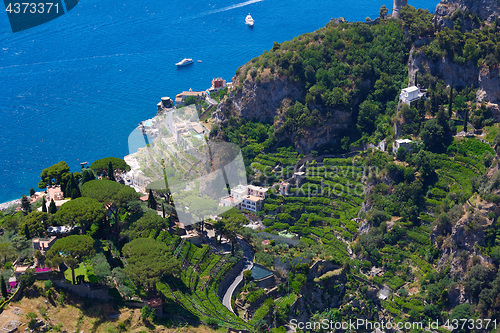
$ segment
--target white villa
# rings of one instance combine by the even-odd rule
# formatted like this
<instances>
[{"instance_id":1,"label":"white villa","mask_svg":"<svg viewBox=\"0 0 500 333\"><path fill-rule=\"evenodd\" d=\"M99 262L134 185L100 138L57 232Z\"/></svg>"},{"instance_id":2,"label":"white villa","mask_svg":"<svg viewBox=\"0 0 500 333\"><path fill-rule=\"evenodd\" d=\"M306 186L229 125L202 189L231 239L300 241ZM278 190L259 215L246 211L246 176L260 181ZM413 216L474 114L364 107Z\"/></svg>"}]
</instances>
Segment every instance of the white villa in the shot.
<instances>
[{"instance_id":1,"label":"white villa","mask_svg":"<svg viewBox=\"0 0 500 333\"><path fill-rule=\"evenodd\" d=\"M402 90L400 96L400 100L404 103L408 105L424 96L424 93L420 92L420 88L416 86L411 86L413 87L409 87Z\"/></svg>"},{"instance_id":2,"label":"white villa","mask_svg":"<svg viewBox=\"0 0 500 333\"><path fill-rule=\"evenodd\" d=\"M263 207L263 202L266 196L269 189L267 188L251 185L243 186L245 185L239 185L232 189L230 195L221 199L220 206L231 206L235 207L239 209L244 209L255 212L260 211Z\"/></svg>"}]
</instances>

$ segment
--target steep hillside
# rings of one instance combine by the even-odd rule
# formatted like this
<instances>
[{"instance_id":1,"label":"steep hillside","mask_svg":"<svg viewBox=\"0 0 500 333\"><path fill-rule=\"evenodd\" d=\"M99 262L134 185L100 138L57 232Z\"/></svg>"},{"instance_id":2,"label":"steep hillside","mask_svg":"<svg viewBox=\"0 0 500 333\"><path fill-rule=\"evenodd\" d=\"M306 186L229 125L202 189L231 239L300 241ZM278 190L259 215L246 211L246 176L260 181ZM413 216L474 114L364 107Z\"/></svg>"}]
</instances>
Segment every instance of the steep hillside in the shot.
<instances>
[{"instance_id":1,"label":"steep hillside","mask_svg":"<svg viewBox=\"0 0 500 333\"><path fill-rule=\"evenodd\" d=\"M229 97L218 107L215 117L220 126L221 136L235 143L242 144L241 138L233 135L246 121L256 121L272 124L272 130L268 130L265 138L253 139L262 144L265 150L281 143L289 143L295 146L299 152L309 152L326 144L340 141L348 128L354 141L364 133L370 135L377 130L377 123L389 123L388 119L377 119L377 115L394 112L399 89L404 85L406 74L405 66L410 51L410 39L405 35L400 21L391 20L372 25L361 23L341 23L331 22L318 31L300 36L282 44L274 43L272 49L238 69L233 80L234 88ZM361 123L357 124L360 105L366 101L363 115L366 119ZM388 134L384 128L379 130L381 136ZM358 125L360 131L352 131Z\"/></svg>"},{"instance_id":2,"label":"steep hillside","mask_svg":"<svg viewBox=\"0 0 500 333\"><path fill-rule=\"evenodd\" d=\"M495 0L473 1L452 1L445 0L438 5L434 20L434 37L423 39L416 35L417 58L419 70L441 75L448 83L460 87L471 85L481 88L485 95L481 97L493 102L500 100L499 96L500 78L498 73L500 50L499 40L500 38L499 23L500 4ZM407 26L411 27L413 19L418 15L409 7L405 7L401 16Z\"/></svg>"},{"instance_id":3,"label":"steep hillside","mask_svg":"<svg viewBox=\"0 0 500 333\"><path fill-rule=\"evenodd\" d=\"M249 181L271 187L262 212L258 213L269 234L293 233L300 242L296 248L264 244L256 232L249 237L257 250L256 261L269 267L276 266L277 260L291 261L298 258L325 260L343 268L342 284L327 287L320 278L306 278L303 267L293 268L287 277L299 297L288 318L344 320L354 317L398 322L498 318L500 306L499 159L500 115L495 108L499 100L500 24L491 17L499 12L495 1L442 1L436 15L406 5L399 12L400 20L388 19L368 24L331 22L324 28L282 44L274 44L273 49L239 68L233 80L235 88L217 110L216 116L219 126L212 134L241 145L248 164ZM389 148L397 137L392 129L394 123L400 124L399 135L412 140L411 149L400 148L397 152L369 150L341 159L335 153L361 149L365 143L378 143L384 138ZM397 104L400 87L419 84L426 96L410 106ZM304 178L292 177L291 171L304 171ZM277 189L284 184L291 186L285 195Z\"/></svg>"}]
</instances>

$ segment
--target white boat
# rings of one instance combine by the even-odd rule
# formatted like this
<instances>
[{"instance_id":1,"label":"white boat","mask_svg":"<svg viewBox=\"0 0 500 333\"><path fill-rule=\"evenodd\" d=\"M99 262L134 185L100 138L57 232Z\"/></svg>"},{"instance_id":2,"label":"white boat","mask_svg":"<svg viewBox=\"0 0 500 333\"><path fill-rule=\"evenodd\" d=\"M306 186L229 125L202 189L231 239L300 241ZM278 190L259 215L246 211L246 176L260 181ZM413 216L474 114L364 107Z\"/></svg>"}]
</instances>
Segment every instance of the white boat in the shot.
<instances>
[{"instance_id":1,"label":"white boat","mask_svg":"<svg viewBox=\"0 0 500 333\"><path fill-rule=\"evenodd\" d=\"M250 14L248 14L245 19L245 24L249 25L249 26L253 27L254 24L254 20Z\"/></svg>"},{"instance_id":2,"label":"white boat","mask_svg":"<svg viewBox=\"0 0 500 333\"><path fill-rule=\"evenodd\" d=\"M194 63L193 59L189 58L185 58L179 62L174 65L178 66L184 66Z\"/></svg>"}]
</instances>

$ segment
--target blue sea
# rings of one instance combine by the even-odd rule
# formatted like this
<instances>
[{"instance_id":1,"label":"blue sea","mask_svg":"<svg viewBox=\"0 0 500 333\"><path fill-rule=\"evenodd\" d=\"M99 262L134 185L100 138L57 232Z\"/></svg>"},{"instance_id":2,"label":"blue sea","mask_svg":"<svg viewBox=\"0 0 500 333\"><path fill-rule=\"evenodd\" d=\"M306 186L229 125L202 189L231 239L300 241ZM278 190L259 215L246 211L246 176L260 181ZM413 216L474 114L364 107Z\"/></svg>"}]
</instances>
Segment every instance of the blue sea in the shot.
<instances>
[{"instance_id":1,"label":"blue sea","mask_svg":"<svg viewBox=\"0 0 500 333\"><path fill-rule=\"evenodd\" d=\"M157 103L163 95L172 97L186 89L203 90L209 87L213 77L221 77L230 81L237 68L271 47L274 41L281 42L322 27L333 17L343 17L351 21L363 20L368 16L375 19L382 4L392 9L392 0L355 0L347 1L303 0L274 0L146 1L112 1L82 0L75 8L59 18L34 28L12 34L5 11L0 17L0 202L18 198L32 187L36 189L42 169L64 159L74 172L79 170L80 162L111 156L122 157L128 154L128 136L138 123L155 115ZM439 0L421 0L410 4L433 11ZM174 64L185 57L203 61L190 66L178 69ZM244 24L245 17L249 12L256 21L253 30Z\"/></svg>"}]
</instances>

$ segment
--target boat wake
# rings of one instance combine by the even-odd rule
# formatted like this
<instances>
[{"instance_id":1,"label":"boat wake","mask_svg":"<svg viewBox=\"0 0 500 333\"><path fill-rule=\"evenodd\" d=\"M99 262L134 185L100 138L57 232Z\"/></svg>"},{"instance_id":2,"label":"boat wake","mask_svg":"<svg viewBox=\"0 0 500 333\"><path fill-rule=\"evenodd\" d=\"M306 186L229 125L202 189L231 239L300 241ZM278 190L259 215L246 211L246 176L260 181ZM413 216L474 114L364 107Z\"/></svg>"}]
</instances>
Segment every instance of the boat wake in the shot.
<instances>
[{"instance_id":1,"label":"boat wake","mask_svg":"<svg viewBox=\"0 0 500 333\"><path fill-rule=\"evenodd\" d=\"M244 2L232 5L218 9L213 10L203 13L199 14L191 18L200 18L209 15L227 11L238 8L250 5L256 3L264 1L265 0L249 0Z\"/></svg>"},{"instance_id":2,"label":"boat wake","mask_svg":"<svg viewBox=\"0 0 500 333\"><path fill-rule=\"evenodd\" d=\"M70 62L82 61L96 59L108 58L117 57L130 56L141 55L145 53L140 52L138 53L130 53L116 54L100 55L84 57L79 58L67 59L62 59L51 61L40 62L26 63L3 66L0 66L0 70L11 68L20 67L31 66L51 64L56 64Z\"/></svg>"},{"instance_id":3,"label":"boat wake","mask_svg":"<svg viewBox=\"0 0 500 333\"><path fill-rule=\"evenodd\" d=\"M237 4L236 4L222 8L217 10L213 10L207 13L207 15L231 10L237 8L243 7L254 3L262 2L264 0L250 0Z\"/></svg>"}]
</instances>

